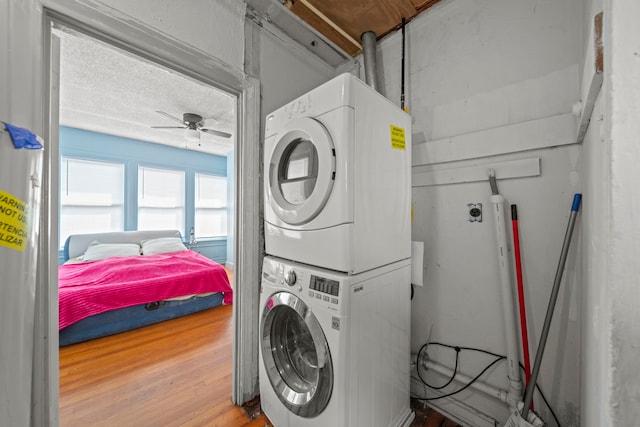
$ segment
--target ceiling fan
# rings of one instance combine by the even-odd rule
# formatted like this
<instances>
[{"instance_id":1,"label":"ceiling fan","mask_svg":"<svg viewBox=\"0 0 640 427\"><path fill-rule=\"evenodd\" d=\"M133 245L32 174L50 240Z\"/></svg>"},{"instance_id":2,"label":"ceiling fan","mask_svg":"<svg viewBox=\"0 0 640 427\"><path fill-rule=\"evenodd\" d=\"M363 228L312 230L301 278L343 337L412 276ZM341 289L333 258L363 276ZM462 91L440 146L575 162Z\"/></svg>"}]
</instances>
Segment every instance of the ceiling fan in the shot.
<instances>
[{"instance_id":1,"label":"ceiling fan","mask_svg":"<svg viewBox=\"0 0 640 427\"><path fill-rule=\"evenodd\" d=\"M202 116L194 113L184 113L182 119L179 118L162 111L155 111L158 113L175 121L179 122L184 126L151 126L151 128L162 129L185 129L185 140L192 142L200 142L200 132L203 132L218 136L225 138L230 138L232 135L226 132L221 131L209 128L204 126L204 122Z\"/></svg>"}]
</instances>

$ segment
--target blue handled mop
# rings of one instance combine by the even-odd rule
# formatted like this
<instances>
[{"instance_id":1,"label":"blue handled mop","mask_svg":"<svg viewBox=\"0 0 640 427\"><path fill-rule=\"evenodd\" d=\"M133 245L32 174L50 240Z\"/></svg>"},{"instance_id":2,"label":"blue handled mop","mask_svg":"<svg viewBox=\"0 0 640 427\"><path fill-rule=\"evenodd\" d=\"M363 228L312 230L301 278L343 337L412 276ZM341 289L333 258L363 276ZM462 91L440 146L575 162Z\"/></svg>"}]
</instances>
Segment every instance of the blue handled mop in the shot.
<instances>
[{"instance_id":1,"label":"blue handled mop","mask_svg":"<svg viewBox=\"0 0 640 427\"><path fill-rule=\"evenodd\" d=\"M529 410L533 397L533 393L539 372L544 351L549 332L551 322L557 299L560 285L577 216L580 207L582 196L581 194L575 194L573 200L569 221L564 239L559 262L556 273L553 287L540 339L537 350L534 364L529 383L527 385L521 412L516 411L507 422L505 426L527 426L536 425L530 423Z\"/></svg>"}]
</instances>

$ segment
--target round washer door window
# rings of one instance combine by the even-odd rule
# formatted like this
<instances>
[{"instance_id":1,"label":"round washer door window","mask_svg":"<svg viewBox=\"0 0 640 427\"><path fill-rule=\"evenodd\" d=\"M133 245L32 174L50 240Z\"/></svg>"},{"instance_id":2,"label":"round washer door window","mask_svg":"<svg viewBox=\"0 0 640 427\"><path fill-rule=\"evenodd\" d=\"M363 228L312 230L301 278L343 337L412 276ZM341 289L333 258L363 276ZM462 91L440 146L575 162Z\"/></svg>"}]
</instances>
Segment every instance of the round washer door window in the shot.
<instances>
[{"instance_id":1,"label":"round washer door window","mask_svg":"<svg viewBox=\"0 0 640 427\"><path fill-rule=\"evenodd\" d=\"M333 368L330 352L326 338L318 321L302 300L289 292L280 292L271 296L266 303L261 321L261 342L263 361L268 378L280 401L293 413L302 417L315 417L325 409L329 402L333 387Z\"/></svg>"},{"instance_id":2,"label":"round washer door window","mask_svg":"<svg viewBox=\"0 0 640 427\"><path fill-rule=\"evenodd\" d=\"M269 194L269 202L280 219L285 222L292 225L300 225L308 222L317 216L324 206L332 190L335 176L335 156L334 145L326 128L316 120L305 117L293 119L277 136L274 149L269 164L269 170L267 175Z\"/></svg>"}]
</instances>

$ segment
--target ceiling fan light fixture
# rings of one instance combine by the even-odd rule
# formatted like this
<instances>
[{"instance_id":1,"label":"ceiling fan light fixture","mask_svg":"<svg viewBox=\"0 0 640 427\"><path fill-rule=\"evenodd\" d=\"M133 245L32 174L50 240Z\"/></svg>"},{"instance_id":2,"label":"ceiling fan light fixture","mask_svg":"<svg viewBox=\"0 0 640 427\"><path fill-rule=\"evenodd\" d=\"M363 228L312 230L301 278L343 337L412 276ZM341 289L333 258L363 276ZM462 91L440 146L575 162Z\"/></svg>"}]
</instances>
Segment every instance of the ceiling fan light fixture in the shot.
<instances>
[{"instance_id":1,"label":"ceiling fan light fixture","mask_svg":"<svg viewBox=\"0 0 640 427\"><path fill-rule=\"evenodd\" d=\"M200 133L199 131L195 129L191 129L187 128L184 132L184 136L187 141L190 142L198 143L200 140Z\"/></svg>"}]
</instances>

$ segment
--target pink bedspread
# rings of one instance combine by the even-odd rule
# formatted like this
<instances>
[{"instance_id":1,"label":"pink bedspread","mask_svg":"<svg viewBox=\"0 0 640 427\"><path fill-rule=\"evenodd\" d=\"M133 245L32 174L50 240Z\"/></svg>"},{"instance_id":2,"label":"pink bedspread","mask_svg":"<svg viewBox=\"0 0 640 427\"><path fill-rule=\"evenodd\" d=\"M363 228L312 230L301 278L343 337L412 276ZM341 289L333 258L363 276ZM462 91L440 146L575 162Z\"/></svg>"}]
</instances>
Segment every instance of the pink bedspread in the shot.
<instances>
[{"instance_id":1,"label":"pink bedspread","mask_svg":"<svg viewBox=\"0 0 640 427\"><path fill-rule=\"evenodd\" d=\"M224 292L224 304L232 304L232 289L223 266L193 251L183 251L174 253L131 257L115 257L104 260L59 266L59 329L63 328L86 317L115 309L187 295L211 292Z\"/></svg>"}]
</instances>

